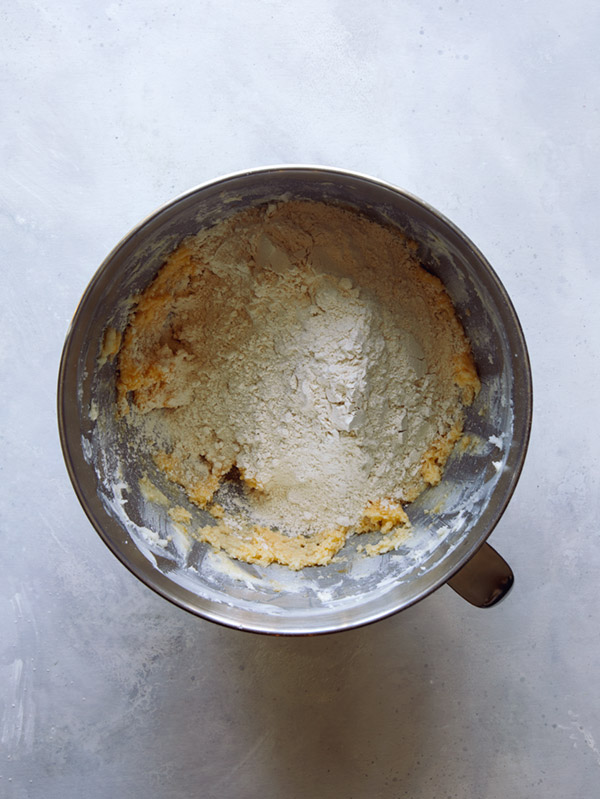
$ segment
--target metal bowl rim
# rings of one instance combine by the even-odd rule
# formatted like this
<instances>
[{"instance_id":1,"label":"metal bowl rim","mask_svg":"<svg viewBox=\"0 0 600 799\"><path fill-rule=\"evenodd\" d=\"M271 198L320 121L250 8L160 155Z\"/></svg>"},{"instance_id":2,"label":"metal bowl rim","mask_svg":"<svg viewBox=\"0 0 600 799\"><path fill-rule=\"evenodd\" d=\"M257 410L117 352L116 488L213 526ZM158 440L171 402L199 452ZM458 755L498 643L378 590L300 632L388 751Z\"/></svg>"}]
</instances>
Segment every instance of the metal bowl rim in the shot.
<instances>
[{"instance_id":1,"label":"metal bowl rim","mask_svg":"<svg viewBox=\"0 0 600 799\"><path fill-rule=\"evenodd\" d=\"M360 172L333 167L310 164L276 164L228 173L192 187L156 208L126 233L107 255L90 280L77 306L67 331L58 371L57 415L60 441L66 467L78 499L91 524L109 549L133 575L160 596L191 614L230 628L257 633L296 636L327 634L362 627L393 615L417 603L441 587L469 561L488 538L502 517L514 493L524 465L531 433L533 406L533 391L530 359L521 324L511 299L496 272L482 252L458 226L438 210L418 196L396 185ZM259 623L245 624L236 623L225 614L199 608L154 583L149 575L141 574L106 533L90 509L85 493L79 483L68 440L67 423L64 411L66 374L70 362L71 344L81 310L101 277L121 249L148 224L180 202L216 186L245 177L267 175L274 172L316 172L363 181L375 185L401 196L422 207L450 229L472 252L477 261L488 271L496 289L508 308L520 348L519 357L525 382L526 405L522 423L522 435L516 461L505 494L484 534L476 539L463 553L455 565L430 585L409 600L342 623L306 626L301 630L270 624L267 615ZM161 574L154 569L150 575Z\"/></svg>"}]
</instances>

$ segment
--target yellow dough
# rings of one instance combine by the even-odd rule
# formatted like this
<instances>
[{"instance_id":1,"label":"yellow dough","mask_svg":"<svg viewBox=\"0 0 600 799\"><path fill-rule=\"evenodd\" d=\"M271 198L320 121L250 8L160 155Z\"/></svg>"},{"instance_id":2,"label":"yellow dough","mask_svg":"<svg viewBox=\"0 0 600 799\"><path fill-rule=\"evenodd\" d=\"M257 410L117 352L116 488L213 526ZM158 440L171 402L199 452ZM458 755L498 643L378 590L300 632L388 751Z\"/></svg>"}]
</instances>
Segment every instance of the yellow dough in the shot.
<instances>
[{"instance_id":1,"label":"yellow dough","mask_svg":"<svg viewBox=\"0 0 600 799\"><path fill-rule=\"evenodd\" d=\"M248 209L180 243L136 302L123 336L107 330L101 354L105 359L118 355L117 408L168 479L184 488L191 502L213 515L214 524L199 524L186 508L171 508L171 516L192 536L242 561L261 564L280 563L294 569L330 563L351 534L377 533L380 539L358 548L370 556L394 549L411 533L405 507L428 486L439 482L448 457L463 431L464 407L471 404L481 388L470 347L443 283L419 264L415 245L398 233L354 212L322 203L291 201ZM228 486L243 485L243 502L228 492Z\"/></svg>"}]
</instances>

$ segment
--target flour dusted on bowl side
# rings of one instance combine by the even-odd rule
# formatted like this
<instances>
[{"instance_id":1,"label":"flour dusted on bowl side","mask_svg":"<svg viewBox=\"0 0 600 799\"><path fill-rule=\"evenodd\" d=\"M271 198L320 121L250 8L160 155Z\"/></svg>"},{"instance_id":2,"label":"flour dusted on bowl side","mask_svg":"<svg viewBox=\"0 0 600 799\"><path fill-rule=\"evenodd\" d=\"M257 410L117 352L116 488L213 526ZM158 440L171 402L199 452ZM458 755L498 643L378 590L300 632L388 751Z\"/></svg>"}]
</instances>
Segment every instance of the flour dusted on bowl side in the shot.
<instances>
[{"instance_id":1,"label":"flour dusted on bowl side","mask_svg":"<svg viewBox=\"0 0 600 799\"><path fill-rule=\"evenodd\" d=\"M182 242L138 299L118 351L117 403L134 433L146 441L158 467L184 488L191 501L212 513L216 523L195 528L190 516L187 527L192 535L246 562L281 563L294 569L328 563L353 533L381 532L380 541L365 547L368 555L391 550L404 540L411 527L403 507L440 478L445 463L463 428L463 408L472 402L480 388L468 341L442 283L418 264L415 246L402 235L349 210L317 202L291 201L248 209ZM244 485L244 502L218 500L235 477Z\"/></svg>"}]
</instances>

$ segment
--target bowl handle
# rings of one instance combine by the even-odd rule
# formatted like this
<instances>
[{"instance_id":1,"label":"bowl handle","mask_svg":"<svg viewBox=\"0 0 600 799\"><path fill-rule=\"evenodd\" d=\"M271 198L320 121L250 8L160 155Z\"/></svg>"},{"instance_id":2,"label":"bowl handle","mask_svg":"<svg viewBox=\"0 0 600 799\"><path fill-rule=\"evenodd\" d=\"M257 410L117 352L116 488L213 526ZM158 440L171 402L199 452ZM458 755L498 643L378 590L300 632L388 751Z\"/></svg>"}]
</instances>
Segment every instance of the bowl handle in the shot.
<instances>
[{"instance_id":1,"label":"bowl handle","mask_svg":"<svg viewBox=\"0 0 600 799\"><path fill-rule=\"evenodd\" d=\"M510 566L489 544L485 543L447 583L462 597L475 606L485 608L493 606L505 597L510 590L514 582L514 576Z\"/></svg>"}]
</instances>

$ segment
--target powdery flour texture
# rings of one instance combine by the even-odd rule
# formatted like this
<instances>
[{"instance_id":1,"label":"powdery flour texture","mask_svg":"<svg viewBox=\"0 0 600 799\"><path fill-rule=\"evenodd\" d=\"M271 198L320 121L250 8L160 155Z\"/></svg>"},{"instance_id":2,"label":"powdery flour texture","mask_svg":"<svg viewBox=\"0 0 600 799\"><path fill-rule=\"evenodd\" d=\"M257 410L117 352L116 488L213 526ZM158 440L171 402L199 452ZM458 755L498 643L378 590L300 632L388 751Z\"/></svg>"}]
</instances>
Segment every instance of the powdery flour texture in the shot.
<instances>
[{"instance_id":1,"label":"powdery flour texture","mask_svg":"<svg viewBox=\"0 0 600 799\"><path fill-rule=\"evenodd\" d=\"M249 209L183 241L137 300L118 352L117 406L136 434L146 441L159 468L184 488L190 500L213 514L213 524L195 524L189 510L174 508L171 513L191 534L247 562L286 564L294 569L329 563L351 534L380 531L380 541L365 548L369 555L391 550L405 538L411 528L403 506L441 478L442 469L463 428L464 405L470 405L480 388L468 341L442 283L419 264L414 244L398 233L352 211L321 203L290 201ZM226 486L242 484L244 499Z\"/></svg>"}]
</instances>

